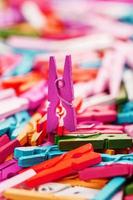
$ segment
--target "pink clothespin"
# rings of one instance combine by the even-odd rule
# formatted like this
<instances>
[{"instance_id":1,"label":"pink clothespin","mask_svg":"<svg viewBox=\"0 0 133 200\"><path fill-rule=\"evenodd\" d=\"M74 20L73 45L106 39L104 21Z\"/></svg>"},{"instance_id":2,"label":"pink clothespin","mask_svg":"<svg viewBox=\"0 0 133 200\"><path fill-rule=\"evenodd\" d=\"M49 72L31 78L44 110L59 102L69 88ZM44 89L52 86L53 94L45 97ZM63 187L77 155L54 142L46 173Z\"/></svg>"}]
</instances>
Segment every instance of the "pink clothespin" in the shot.
<instances>
[{"instance_id":1,"label":"pink clothespin","mask_svg":"<svg viewBox=\"0 0 133 200\"><path fill-rule=\"evenodd\" d=\"M123 198L123 191L121 190L115 194L112 198L111 200L122 200Z\"/></svg>"},{"instance_id":2,"label":"pink clothespin","mask_svg":"<svg viewBox=\"0 0 133 200\"><path fill-rule=\"evenodd\" d=\"M122 78L123 74L124 65L126 60L125 56L122 52L118 51L108 51L105 55L105 56L103 60L103 64L100 70L99 71L97 78L95 82L94 91L94 93L99 93L103 92L108 89L110 94L112 97L116 97L118 94Z\"/></svg>"},{"instance_id":3,"label":"pink clothespin","mask_svg":"<svg viewBox=\"0 0 133 200\"><path fill-rule=\"evenodd\" d=\"M38 107L42 102L45 98L47 94L47 89L45 81L40 81L39 83L32 88L21 95L22 98L26 98L29 102L29 107L30 109L34 109Z\"/></svg>"},{"instance_id":4,"label":"pink clothespin","mask_svg":"<svg viewBox=\"0 0 133 200\"><path fill-rule=\"evenodd\" d=\"M0 101L3 100L13 97L17 96L16 95L16 93L14 89L13 88L9 88L9 89L0 90Z\"/></svg>"},{"instance_id":5,"label":"pink clothespin","mask_svg":"<svg viewBox=\"0 0 133 200\"><path fill-rule=\"evenodd\" d=\"M80 134L84 133L82 134L92 134L98 132L98 133L107 134L123 134L125 133L124 130L123 126L111 125L101 125L103 124L95 125L93 127L93 123L92 126L87 123L90 121L86 122L86 125L78 124L77 129L78 133ZM68 132L64 132L65 135ZM75 132L71 132L72 134Z\"/></svg>"},{"instance_id":6,"label":"pink clothespin","mask_svg":"<svg viewBox=\"0 0 133 200\"><path fill-rule=\"evenodd\" d=\"M127 124L129 125L125 125L125 131L129 136L133 138L133 124Z\"/></svg>"},{"instance_id":7,"label":"pink clothespin","mask_svg":"<svg viewBox=\"0 0 133 200\"><path fill-rule=\"evenodd\" d=\"M117 113L113 105L110 106L104 105L100 106L93 106L87 109L83 112L79 114L78 113L77 119L78 123L85 121L86 121L86 122L91 120L95 121L106 122L106 123L108 122L112 122L116 120L117 114Z\"/></svg>"},{"instance_id":8,"label":"pink clothespin","mask_svg":"<svg viewBox=\"0 0 133 200\"><path fill-rule=\"evenodd\" d=\"M79 172L79 176L81 180L87 180L101 178L106 178L118 176L126 176L130 175L129 176L133 174L133 165L131 164L113 164L111 165L99 166L95 167L87 168Z\"/></svg>"},{"instance_id":9,"label":"pink clothespin","mask_svg":"<svg viewBox=\"0 0 133 200\"><path fill-rule=\"evenodd\" d=\"M58 127L58 117L56 114L56 109L59 104L65 108L65 115L63 118L64 126L67 130L72 131L74 131L76 128L76 117L74 108L72 104L72 102L74 98L73 90L72 77L72 73L71 56L69 55L70 56L66 56L64 68L64 73L62 78L57 78L56 70L56 66L54 57L50 57L49 66L49 73L48 92L48 99L50 103L48 108L47 115L47 132L49 133L56 130L55 129Z\"/></svg>"},{"instance_id":10,"label":"pink clothespin","mask_svg":"<svg viewBox=\"0 0 133 200\"><path fill-rule=\"evenodd\" d=\"M3 55L5 56L1 55L0 58L0 72L1 74L5 74L9 72L14 68L21 62L22 56L13 54L9 54L7 55Z\"/></svg>"},{"instance_id":11,"label":"pink clothespin","mask_svg":"<svg viewBox=\"0 0 133 200\"><path fill-rule=\"evenodd\" d=\"M15 147L19 147L20 146L20 142L16 139L11 141L10 141L1 147L0 148L0 164L4 162L6 158L14 152Z\"/></svg>"},{"instance_id":12,"label":"pink clothespin","mask_svg":"<svg viewBox=\"0 0 133 200\"><path fill-rule=\"evenodd\" d=\"M27 109L29 104L28 105L28 100L25 98L16 97L12 97L12 98L1 101L0 102L0 119L2 119L14 114L17 112L23 111L23 110Z\"/></svg>"},{"instance_id":13,"label":"pink clothespin","mask_svg":"<svg viewBox=\"0 0 133 200\"><path fill-rule=\"evenodd\" d=\"M0 181L1 181L10 177L14 175L16 175L17 172L21 170L21 167L19 167L17 161L13 159L14 160L11 160L7 161L0 165Z\"/></svg>"}]
</instances>

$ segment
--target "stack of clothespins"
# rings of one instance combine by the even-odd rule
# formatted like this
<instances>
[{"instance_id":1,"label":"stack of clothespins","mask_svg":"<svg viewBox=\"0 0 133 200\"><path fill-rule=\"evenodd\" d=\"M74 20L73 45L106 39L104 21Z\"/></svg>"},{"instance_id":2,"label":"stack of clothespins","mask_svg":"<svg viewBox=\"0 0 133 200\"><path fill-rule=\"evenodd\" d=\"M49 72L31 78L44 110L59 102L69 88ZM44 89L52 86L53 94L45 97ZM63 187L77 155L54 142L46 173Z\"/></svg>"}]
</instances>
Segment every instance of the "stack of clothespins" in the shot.
<instances>
[{"instance_id":1,"label":"stack of clothespins","mask_svg":"<svg viewBox=\"0 0 133 200\"><path fill-rule=\"evenodd\" d=\"M133 55L133 4L132 0L124 1L81 0L77 1L49 0L1 0L0 3L0 199L3 200L30 200L133 200Z\"/></svg>"}]
</instances>

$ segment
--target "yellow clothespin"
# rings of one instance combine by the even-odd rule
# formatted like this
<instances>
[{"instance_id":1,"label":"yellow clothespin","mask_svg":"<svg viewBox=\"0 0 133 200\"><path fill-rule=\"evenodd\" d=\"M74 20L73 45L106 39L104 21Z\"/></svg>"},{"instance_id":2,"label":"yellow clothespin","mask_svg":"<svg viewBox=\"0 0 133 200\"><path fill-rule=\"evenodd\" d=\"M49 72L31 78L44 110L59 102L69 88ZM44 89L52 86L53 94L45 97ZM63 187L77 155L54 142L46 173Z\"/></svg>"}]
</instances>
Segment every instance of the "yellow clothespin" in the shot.
<instances>
[{"instance_id":1,"label":"yellow clothespin","mask_svg":"<svg viewBox=\"0 0 133 200\"><path fill-rule=\"evenodd\" d=\"M56 195L51 193L47 193L43 192L43 193L31 190L20 189L10 188L11 189L7 189L3 194L5 198L12 200L16 200L20 199L27 200L87 200L87 198L78 197L74 197L74 195L70 196L62 195Z\"/></svg>"},{"instance_id":2,"label":"yellow clothespin","mask_svg":"<svg viewBox=\"0 0 133 200\"><path fill-rule=\"evenodd\" d=\"M31 139L33 135L37 130L37 122L40 118L41 120L42 114L38 112L34 114L29 122L28 124L27 122L27 124L22 131L18 136L17 138L19 141L21 145L22 146L28 143L30 146L31 144Z\"/></svg>"}]
</instances>

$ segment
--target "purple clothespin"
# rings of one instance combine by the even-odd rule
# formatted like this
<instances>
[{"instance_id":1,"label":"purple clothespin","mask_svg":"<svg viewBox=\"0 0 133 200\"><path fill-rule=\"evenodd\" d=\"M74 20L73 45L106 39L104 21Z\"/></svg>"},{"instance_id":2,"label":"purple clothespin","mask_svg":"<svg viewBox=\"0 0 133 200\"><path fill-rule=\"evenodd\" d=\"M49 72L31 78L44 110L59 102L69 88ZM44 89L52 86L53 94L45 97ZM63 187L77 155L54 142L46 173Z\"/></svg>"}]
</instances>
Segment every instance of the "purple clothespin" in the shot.
<instances>
[{"instance_id":1,"label":"purple clothespin","mask_svg":"<svg viewBox=\"0 0 133 200\"><path fill-rule=\"evenodd\" d=\"M72 104L72 102L74 98L73 90L72 75L72 71L71 56L69 55L70 56L66 56L64 68L64 72L63 77L59 78L57 78L56 68L55 59L54 57L50 57L49 66L49 72L48 91L48 99L50 103L48 108L47 115L47 132L49 133L55 131L55 130L58 126L58 117L56 113L56 109L59 104L60 104L64 107L66 112L64 117L63 119L65 128L70 131L74 131L76 128L76 117L74 108Z\"/></svg>"},{"instance_id":2,"label":"purple clothespin","mask_svg":"<svg viewBox=\"0 0 133 200\"><path fill-rule=\"evenodd\" d=\"M1 181L10 177L14 175L17 175L15 174L23 168L19 167L16 160L12 159L12 160L7 161L0 165L0 181Z\"/></svg>"}]
</instances>

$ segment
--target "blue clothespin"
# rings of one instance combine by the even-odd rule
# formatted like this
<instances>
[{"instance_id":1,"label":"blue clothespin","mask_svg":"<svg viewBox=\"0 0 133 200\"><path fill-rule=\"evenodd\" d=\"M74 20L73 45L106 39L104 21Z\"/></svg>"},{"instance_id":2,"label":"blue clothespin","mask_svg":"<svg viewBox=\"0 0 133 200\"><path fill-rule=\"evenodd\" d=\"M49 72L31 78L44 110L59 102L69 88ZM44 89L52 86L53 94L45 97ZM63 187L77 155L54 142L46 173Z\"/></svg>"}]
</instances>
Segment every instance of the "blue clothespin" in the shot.
<instances>
[{"instance_id":1,"label":"blue clothespin","mask_svg":"<svg viewBox=\"0 0 133 200\"><path fill-rule=\"evenodd\" d=\"M16 66L14 73L14 75L23 75L31 71L31 70L33 66L34 59L34 55L30 56L32 55L28 55L24 54L22 58L22 61L18 64L20 65Z\"/></svg>"},{"instance_id":2,"label":"blue clothespin","mask_svg":"<svg viewBox=\"0 0 133 200\"><path fill-rule=\"evenodd\" d=\"M10 138L11 140L15 139L18 135L23 129L23 128L27 123L30 119L30 116L28 112L27 111L23 111L18 113L17 112L14 116L15 121L16 119L16 125L14 129L15 130L10 131Z\"/></svg>"},{"instance_id":3,"label":"blue clothespin","mask_svg":"<svg viewBox=\"0 0 133 200\"><path fill-rule=\"evenodd\" d=\"M0 122L0 136L1 136L6 133L9 134L10 131L14 130L14 129L16 125L16 121L14 117L10 117L6 119L5 120Z\"/></svg>"},{"instance_id":4,"label":"blue clothespin","mask_svg":"<svg viewBox=\"0 0 133 200\"><path fill-rule=\"evenodd\" d=\"M104 186L106 187L102 187L104 188L100 190L93 199L94 200L111 200L111 198L122 186L126 181L126 178L122 177L117 177L113 178L113 179L109 181L109 183Z\"/></svg>"},{"instance_id":5,"label":"blue clothespin","mask_svg":"<svg viewBox=\"0 0 133 200\"><path fill-rule=\"evenodd\" d=\"M112 164L121 163L121 164L124 163L129 164L133 164L133 154L119 154L115 155L101 154L102 158L102 162L98 165L100 166Z\"/></svg>"},{"instance_id":6,"label":"blue clothespin","mask_svg":"<svg viewBox=\"0 0 133 200\"><path fill-rule=\"evenodd\" d=\"M88 68L86 69L91 68L99 68L101 65L101 61L99 60L94 60L96 61L89 62L85 62L80 64L80 67L84 68Z\"/></svg>"},{"instance_id":7,"label":"blue clothespin","mask_svg":"<svg viewBox=\"0 0 133 200\"><path fill-rule=\"evenodd\" d=\"M14 156L17 160L18 158L18 165L22 167L29 167L44 161L59 155L61 155L65 152L59 150L57 145L53 145L53 146L34 147L19 147L15 149L14 154Z\"/></svg>"},{"instance_id":8,"label":"blue clothespin","mask_svg":"<svg viewBox=\"0 0 133 200\"><path fill-rule=\"evenodd\" d=\"M117 122L118 124L129 123L133 123L133 102L129 102L125 103L121 108L121 112L117 115Z\"/></svg>"}]
</instances>

